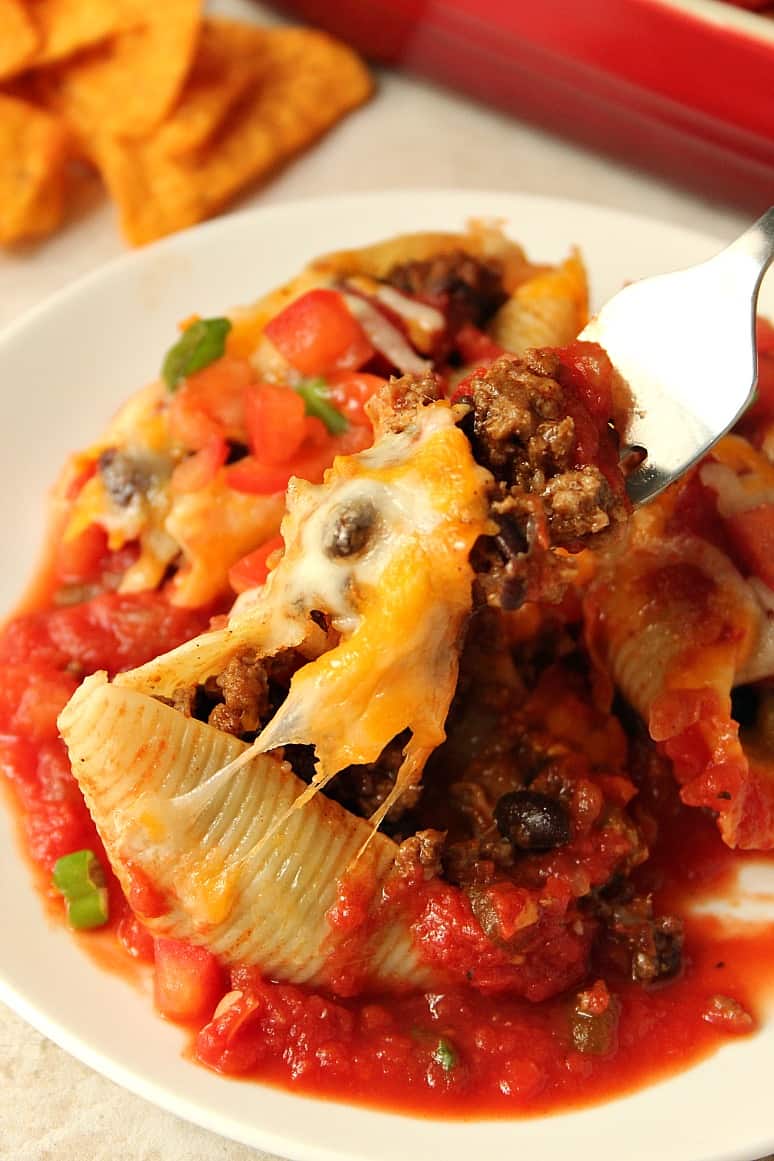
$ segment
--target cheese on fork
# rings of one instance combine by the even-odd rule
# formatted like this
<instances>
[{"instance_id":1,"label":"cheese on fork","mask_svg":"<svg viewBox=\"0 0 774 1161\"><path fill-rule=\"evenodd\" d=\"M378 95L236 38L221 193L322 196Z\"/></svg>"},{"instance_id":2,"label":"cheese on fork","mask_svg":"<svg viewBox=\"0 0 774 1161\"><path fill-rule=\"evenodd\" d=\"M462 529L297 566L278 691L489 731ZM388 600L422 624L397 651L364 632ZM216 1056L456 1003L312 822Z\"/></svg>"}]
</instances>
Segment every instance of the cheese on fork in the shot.
<instances>
[{"instance_id":1,"label":"cheese on fork","mask_svg":"<svg viewBox=\"0 0 774 1161\"><path fill-rule=\"evenodd\" d=\"M477 538L493 531L488 514L489 474L478 465L447 401L440 401L419 409L404 431L386 433L370 450L336 460L322 485L292 480L282 530L286 546L285 556L269 578L260 600L232 617L227 628L199 638L141 668L119 676L116 683L167 697L182 685L203 681L222 670L235 651L248 646L260 657L270 657L285 649L299 649L311 659L294 674L287 697L253 744L238 759L235 770L253 756L292 743L314 745L318 764L315 779L296 804L301 805L345 766L374 762L392 739L407 729L411 733L393 792L373 820L377 825L398 795L419 780L427 756L445 739L444 724L456 685L463 630L471 608L473 573L468 557Z\"/></svg>"}]
</instances>

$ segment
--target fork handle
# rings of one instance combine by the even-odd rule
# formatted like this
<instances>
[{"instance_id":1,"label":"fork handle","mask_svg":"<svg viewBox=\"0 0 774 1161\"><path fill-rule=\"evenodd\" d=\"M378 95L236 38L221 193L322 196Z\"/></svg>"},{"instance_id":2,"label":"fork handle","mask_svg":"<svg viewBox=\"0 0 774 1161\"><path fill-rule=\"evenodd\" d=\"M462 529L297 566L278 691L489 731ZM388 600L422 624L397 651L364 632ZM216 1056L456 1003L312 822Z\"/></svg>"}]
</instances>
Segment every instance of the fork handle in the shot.
<instances>
[{"instance_id":1,"label":"fork handle","mask_svg":"<svg viewBox=\"0 0 774 1161\"><path fill-rule=\"evenodd\" d=\"M756 295L764 274L774 259L774 206L772 206L743 234L733 244L728 247L724 254L745 257L753 260L757 269L753 291Z\"/></svg>"}]
</instances>

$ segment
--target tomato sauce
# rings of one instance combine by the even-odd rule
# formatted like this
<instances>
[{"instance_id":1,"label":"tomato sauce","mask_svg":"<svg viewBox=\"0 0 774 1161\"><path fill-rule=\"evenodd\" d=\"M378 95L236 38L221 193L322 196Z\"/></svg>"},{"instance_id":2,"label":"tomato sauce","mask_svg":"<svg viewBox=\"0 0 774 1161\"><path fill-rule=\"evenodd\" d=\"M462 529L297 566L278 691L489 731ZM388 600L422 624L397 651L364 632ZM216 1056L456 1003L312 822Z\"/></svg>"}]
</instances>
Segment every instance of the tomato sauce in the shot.
<instances>
[{"instance_id":1,"label":"tomato sauce","mask_svg":"<svg viewBox=\"0 0 774 1161\"><path fill-rule=\"evenodd\" d=\"M504 995L490 996L462 988L424 995L348 1000L312 996L299 987L266 982L250 970L232 972L232 986L238 993L233 1005L195 1037L194 1053L200 1061L226 1074L260 1079L309 1094L350 1099L372 1106L446 1117L537 1115L610 1099L688 1067L736 1036L752 1034L766 1017L767 988L774 977L774 926L749 924L730 929L716 915L688 915L687 907L704 896L729 889L740 863L771 856L740 856L723 846L713 822L697 812L678 806L639 881L653 891L658 910L676 910L687 918L684 967L679 979L647 988L624 977L604 954L594 964L584 987L603 977L620 1011L611 1050L599 1055L576 1051L571 1033L572 993L537 1003Z\"/></svg>"},{"instance_id":2,"label":"tomato sauce","mask_svg":"<svg viewBox=\"0 0 774 1161\"><path fill-rule=\"evenodd\" d=\"M547 942L556 963L539 965L544 977L573 984L565 994L540 1000L539 982L531 1000L458 986L424 995L335 999L298 987L264 980L254 969L233 969L221 987L228 994L209 1021L192 1030L192 1053L200 1063L228 1075L276 1084L291 1090L419 1114L452 1117L536 1115L609 1099L691 1065L733 1037L752 1034L766 1017L766 986L774 976L774 931L771 925L726 927L717 917L692 915L689 906L714 892L729 892L737 869L758 856L739 855L723 846L712 820L668 795L647 805L659 818L659 836L648 862L633 875L639 890L653 892L656 910L686 917L686 939L683 972L676 980L650 988L631 982L605 947L596 953L586 979L576 982L588 950L588 935L557 928L556 943ZM137 665L206 629L213 610L182 610L171 607L162 593L129 595L105 591L73 605L48 604L11 620L0 635L0 766L16 798L26 850L45 888L55 860L74 849L89 848L108 864L57 734L56 717L84 674L103 667L111 673ZM424 924L437 962L458 965L478 954L474 930L457 914L461 895L434 884L418 899L417 922ZM127 976L154 959L153 941L110 878L111 921L105 932L79 939L114 970L123 962ZM579 1051L573 1036L573 1004L578 989L587 989L594 1000L608 996L617 1019L609 1042L598 1052ZM357 895L342 899L337 921L358 927ZM496 956L485 969L497 974Z\"/></svg>"}]
</instances>

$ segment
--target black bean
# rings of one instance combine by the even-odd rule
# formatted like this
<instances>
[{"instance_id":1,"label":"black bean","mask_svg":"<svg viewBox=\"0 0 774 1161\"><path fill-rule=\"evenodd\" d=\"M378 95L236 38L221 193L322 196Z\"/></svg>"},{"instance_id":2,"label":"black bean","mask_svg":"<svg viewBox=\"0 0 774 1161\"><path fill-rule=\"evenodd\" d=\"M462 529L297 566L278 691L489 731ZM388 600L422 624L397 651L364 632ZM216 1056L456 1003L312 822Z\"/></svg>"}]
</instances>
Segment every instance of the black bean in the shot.
<instances>
[{"instance_id":1,"label":"black bean","mask_svg":"<svg viewBox=\"0 0 774 1161\"><path fill-rule=\"evenodd\" d=\"M520 790L505 794L498 801L495 810L495 819L500 833L519 849L530 851L546 851L565 844L570 840L570 820L566 808L558 801L544 794L529 790Z\"/></svg>"},{"instance_id":2,"label":"black bean","mask_svg":"<svg viewBox=\"0 0 774 1161\"><path fill-rule=\"evenodd\" d=\"M372 528L376 520L377 515L375 507L369 500L344 502L335 511L331 522L325 533L323 546L326 553L333 557L348 557L361 552L367 543Z\"/></svg>"},{"instance_id":3,"label":"black bean","mask_svg":"<svg viewBox=\"0 0 774 1161\"><path fill-rule=\"evenodd\" d=\"M98 469L106 490L116 505L126 507L137 494L141 494L147 490L149 483L148 473L138 462L129 455L114 448L105 450L100 456L98 462Z\"/></svg>"}]
</instances>

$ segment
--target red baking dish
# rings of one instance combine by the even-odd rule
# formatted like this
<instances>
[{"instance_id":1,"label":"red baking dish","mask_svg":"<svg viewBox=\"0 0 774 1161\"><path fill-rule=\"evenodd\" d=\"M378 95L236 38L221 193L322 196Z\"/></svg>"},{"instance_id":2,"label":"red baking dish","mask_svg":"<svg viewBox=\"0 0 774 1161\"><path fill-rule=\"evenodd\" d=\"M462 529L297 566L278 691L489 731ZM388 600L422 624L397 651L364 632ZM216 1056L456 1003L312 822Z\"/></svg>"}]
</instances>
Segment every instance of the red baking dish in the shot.
<instances>
[{"instance_id":1,"label":"red baking dish","mask_svg":"<svg viewBox=\"0 0 774 1161\"><path fill-rule=\"evenodd\" d=\"M290 0L283 8L351 42L372 60L404 67L639 164L647 165L714 196L729 199L757 211L774 202L774 17L745 9L755 0L741 0L744 6L713 0L536 0Z\"/></svg>"}]
</instances>

